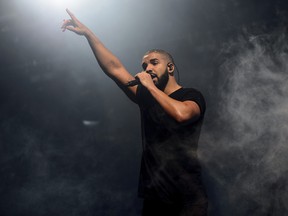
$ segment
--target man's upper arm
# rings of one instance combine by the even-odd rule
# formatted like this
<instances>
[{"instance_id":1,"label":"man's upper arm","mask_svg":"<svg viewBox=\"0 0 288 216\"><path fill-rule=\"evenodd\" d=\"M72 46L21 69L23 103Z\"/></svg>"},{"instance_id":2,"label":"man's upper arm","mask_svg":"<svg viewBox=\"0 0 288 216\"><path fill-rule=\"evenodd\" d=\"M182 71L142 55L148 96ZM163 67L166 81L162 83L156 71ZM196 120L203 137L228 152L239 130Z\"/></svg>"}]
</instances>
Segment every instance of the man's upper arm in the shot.
<instances>
[{"instance_id":1,"label":"man's upper arm","mask_svg":"<svg viewBox=\"0 0 288 216\"><path fill-rule=\"evenodd\" d=\"M131 87L127 86L127 83L130 81L135 79L124 67L118 69L113 73L113 77L111 77L116 83L119 87L119 88L123 90L123 91L128 97L130 99L134 102L136 101L136 96L137 86L133 86Z\"/></svg>"}]
</instances>

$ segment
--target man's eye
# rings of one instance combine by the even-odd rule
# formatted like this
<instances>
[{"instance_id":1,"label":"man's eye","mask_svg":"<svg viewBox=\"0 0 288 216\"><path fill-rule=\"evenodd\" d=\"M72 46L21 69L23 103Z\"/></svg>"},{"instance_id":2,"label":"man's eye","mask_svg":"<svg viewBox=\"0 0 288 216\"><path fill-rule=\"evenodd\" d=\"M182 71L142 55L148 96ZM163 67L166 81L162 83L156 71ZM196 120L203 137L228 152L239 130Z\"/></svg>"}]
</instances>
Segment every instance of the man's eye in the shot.
<instances>
[{"instance_id":1,"label":"man's eye","mask_svg":"<svg viewBox=\"0 0 288 216\"><path fill-rule=\"evenodd\" d=\"M147 66L148 65L144 63L145 64L142 64L143 71L144 70L146 70Z\"/></svg>"}]
</instances>

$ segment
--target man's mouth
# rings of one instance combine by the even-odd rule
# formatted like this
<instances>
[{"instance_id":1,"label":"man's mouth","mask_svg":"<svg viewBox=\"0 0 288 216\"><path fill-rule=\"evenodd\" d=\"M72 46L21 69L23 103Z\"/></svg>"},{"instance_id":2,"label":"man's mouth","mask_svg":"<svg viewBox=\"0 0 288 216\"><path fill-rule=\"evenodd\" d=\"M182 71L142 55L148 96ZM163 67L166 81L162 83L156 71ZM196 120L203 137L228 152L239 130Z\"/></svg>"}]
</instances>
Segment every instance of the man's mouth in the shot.
<instances>
[{"instance_id":1,"label":"man's mouth","mask_svg":"<svg viewBox=\"0 0 288 216\"><path fill-rule=\"evenodd\" d=\"M150 75L152 79L157 78L157 75L153 73L150 73Z\"/></svg>"}]
</instances>

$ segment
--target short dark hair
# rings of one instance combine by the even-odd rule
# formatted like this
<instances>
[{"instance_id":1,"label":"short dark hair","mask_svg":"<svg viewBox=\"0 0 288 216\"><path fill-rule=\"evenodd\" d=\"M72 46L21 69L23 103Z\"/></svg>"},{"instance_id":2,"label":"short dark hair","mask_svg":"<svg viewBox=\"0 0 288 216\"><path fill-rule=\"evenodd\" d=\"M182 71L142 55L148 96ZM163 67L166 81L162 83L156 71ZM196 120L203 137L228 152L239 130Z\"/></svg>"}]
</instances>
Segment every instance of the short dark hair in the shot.
<instances>
[{"instance_id":1,"label":"short dark hair","mask_svg":"<svg viewBox=\"0 0 288 216\"><path fill-rule=\"evenodd\" d=\"M154 52L156 53L160 53L160 54L165 56L171 63L175 64L174 61L174 60L171 54L164 50L160 49L152 49L148 51L144 54L147 55Z\"/></svg>"}]
</instances>

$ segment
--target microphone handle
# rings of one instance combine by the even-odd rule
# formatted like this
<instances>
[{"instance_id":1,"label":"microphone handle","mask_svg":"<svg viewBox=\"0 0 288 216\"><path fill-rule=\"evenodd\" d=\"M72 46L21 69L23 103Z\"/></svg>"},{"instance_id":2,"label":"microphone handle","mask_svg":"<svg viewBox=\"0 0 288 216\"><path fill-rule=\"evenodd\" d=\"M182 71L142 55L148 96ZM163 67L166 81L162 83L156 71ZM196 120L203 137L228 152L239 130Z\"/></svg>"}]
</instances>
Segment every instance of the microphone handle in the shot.
<instances>
[{"instance_id":1,"label":"microphone handle","mask_svg":"<svg viewBox=\"0 0 288 216\"><path fill-rule=\"evenodd\" d=\"M139 79L135 79L135 80L130 81L124 86L130 87L140 84L140 80Z\"/></svg>"}]
</instances>

